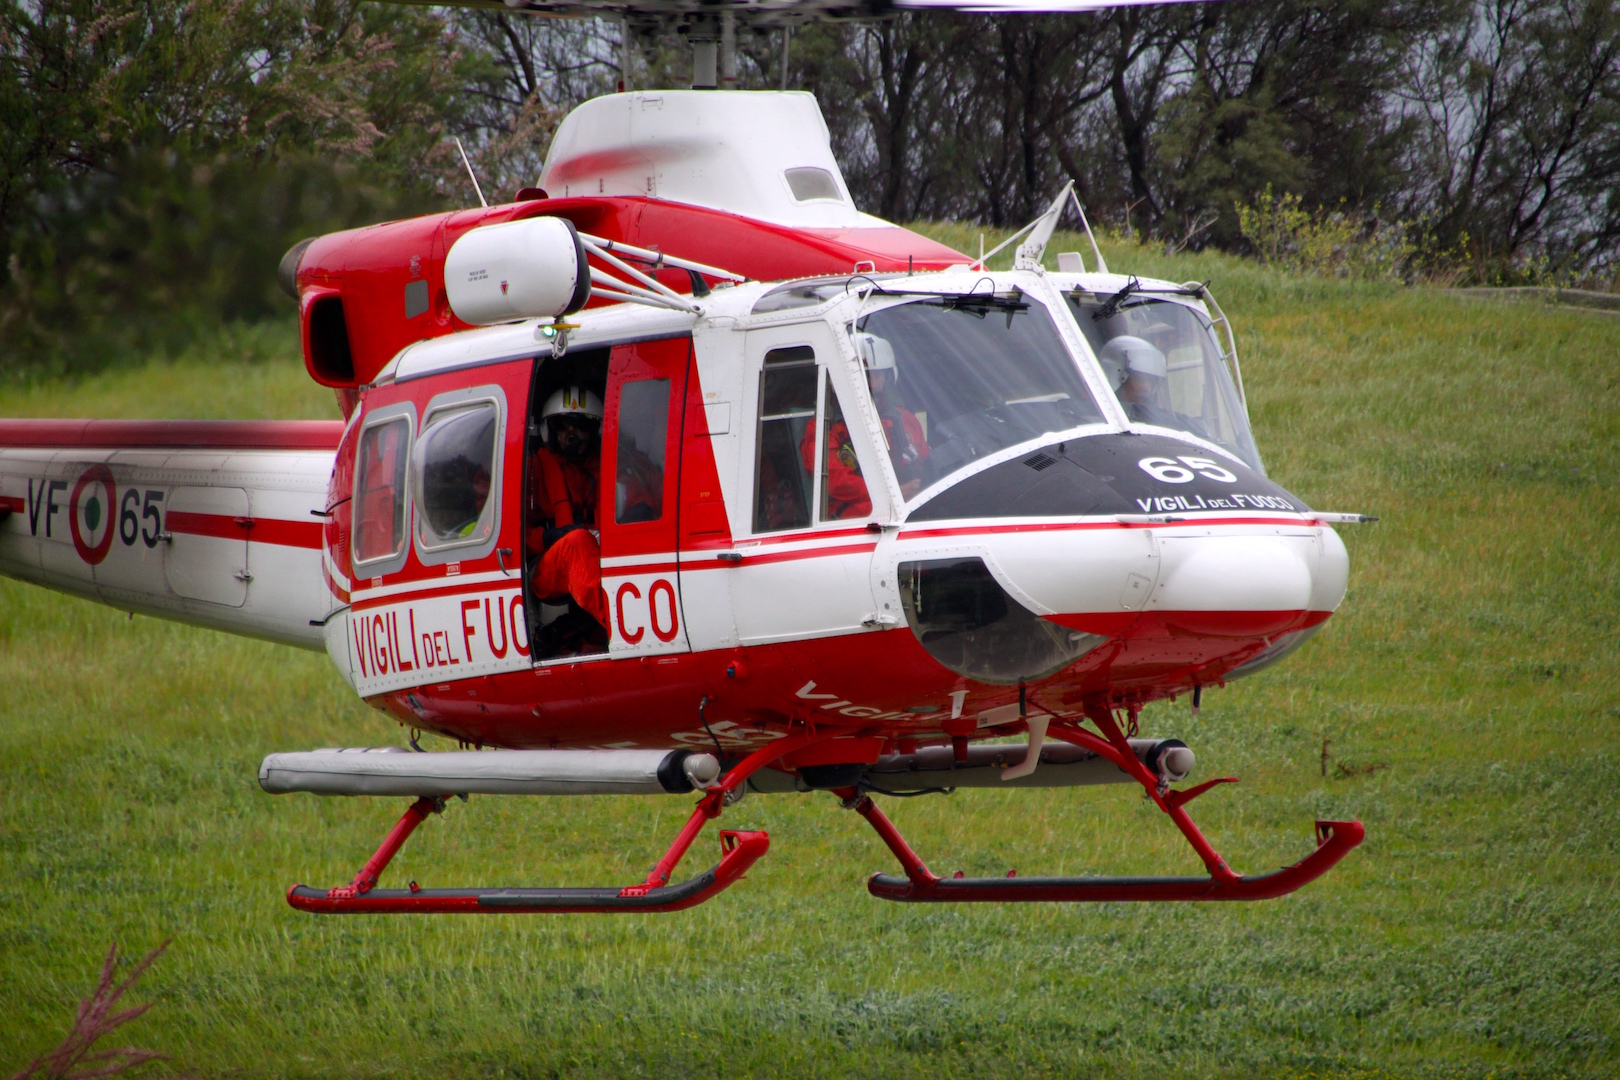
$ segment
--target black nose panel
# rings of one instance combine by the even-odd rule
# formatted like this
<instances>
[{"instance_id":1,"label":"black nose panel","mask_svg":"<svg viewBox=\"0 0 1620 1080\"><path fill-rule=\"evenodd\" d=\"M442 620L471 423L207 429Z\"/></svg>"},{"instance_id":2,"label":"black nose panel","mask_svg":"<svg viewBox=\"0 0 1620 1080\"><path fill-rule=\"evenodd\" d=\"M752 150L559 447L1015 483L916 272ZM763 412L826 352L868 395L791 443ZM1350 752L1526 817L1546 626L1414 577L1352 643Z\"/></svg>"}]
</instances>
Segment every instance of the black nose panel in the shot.
<instances>
[{"instance_id":1,"label":"black nose panel","mask_svg":"<svg viewBox=\"0 0 1620 1080\"><path fill-rule=\"evenodd\" d=\"M1232 459L1179 440L1159 436L1108 434L1054 443L973 474L931 498L908 517L911 522L994 517L1074 517L1121 514L1154 514L1196 511L1307 511L1305 503L1264 477Z\"/></svg>"}]
</instances>

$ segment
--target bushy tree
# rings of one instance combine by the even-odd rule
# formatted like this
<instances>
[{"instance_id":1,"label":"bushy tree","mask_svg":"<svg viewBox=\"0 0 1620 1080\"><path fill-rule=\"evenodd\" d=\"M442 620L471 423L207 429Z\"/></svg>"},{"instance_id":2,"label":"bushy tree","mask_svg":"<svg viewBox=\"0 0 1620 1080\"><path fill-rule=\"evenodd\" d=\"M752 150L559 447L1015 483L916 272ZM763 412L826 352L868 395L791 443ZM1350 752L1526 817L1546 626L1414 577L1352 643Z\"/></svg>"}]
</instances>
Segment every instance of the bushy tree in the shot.
<instances>
[{"instance_id":1,"label":"bushy tree","mask_svg":"<svg viewBox=\"0 0 1620 1080\"><path fill-rule=\"evenodd\" d=\"M461 48L442 20L426 13L341 0L0 0L0 207L5 274L0 290L0 365L98 366L127 348L179 337L197 320L262 317L291 303L272 288L278 255L299 236L440 204L440 179L450 162L441 137L457 113Z\"/></svg>"}]
</instances>

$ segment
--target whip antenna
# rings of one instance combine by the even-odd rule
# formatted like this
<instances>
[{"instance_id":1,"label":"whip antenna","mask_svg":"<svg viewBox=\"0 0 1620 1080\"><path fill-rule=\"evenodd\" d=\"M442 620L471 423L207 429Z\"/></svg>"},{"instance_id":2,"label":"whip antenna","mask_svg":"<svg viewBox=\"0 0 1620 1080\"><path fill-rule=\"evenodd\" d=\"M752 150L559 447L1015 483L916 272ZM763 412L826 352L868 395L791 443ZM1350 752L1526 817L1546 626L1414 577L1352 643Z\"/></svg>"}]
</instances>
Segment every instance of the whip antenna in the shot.
<instances>
[{"instance_id":1,"label":"whip antenna","mask_svg":"<svg viewBox=\"0 0 1620 1080\"><path fill-rule=\"evenodd\" d=\"M467 172L482 206L487 209L488 204L482 192L471 164L460 139L453 136L453 140L457 146Z\"/></svg>"}]
</instances>

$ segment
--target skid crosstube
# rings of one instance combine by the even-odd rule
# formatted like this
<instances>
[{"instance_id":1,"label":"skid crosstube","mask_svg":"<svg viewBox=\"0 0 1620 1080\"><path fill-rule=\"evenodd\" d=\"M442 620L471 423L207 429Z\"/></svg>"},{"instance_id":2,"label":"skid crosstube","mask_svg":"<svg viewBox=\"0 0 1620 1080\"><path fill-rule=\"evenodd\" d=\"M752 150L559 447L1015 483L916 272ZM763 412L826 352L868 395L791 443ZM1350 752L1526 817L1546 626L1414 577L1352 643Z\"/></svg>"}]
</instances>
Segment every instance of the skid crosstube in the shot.
<instances>
[{"instance_id":1,"label":"skid crosstube","mask_svg":"<svg viewBox=\"0 0 1620 1080\"><path fill-rule=\"evenodd\" d=\"M929 881L876 873L868 881L869 892L877 898L902 902L1064 902L1233 901L1270 899L1291 893L1322 875L1362 841L1366 832L1359 821L1339 822L1317 821L1318 848L1302 861L1268 874L1238 876L1227 882L1208 876L1166 877L1054 877L946 878Z\"/></svg>"},{"instance_id":2,"label":"skid crosstube","mask_svg":"<svg viewBox=\"0 0 1620 1080\"><path fill-rule=\"evenodd\" d=\"M295 884L286 894L290 907L315 914L452 913L516 914L521 913L629 913L678 911L700 904L728 888L769 850L769 835L762 831L721 831L720 838L722 857L717 865L676 886L669 883L674 870L708 821L720 816L727 798L757 769L783 755L830 737L806 730L775 741L753 752L729 771L718 785L709 787L666 852L641 884L618 888L498 888L430 889L383 890L375 888L381 875L413 831L431 815L443 812L446 804L443 796L423 796L407 809L349 885L323 890Z\"/></svg>"},{"instance_id":3,"label":"skid crosstube","mask_svg":"<svg viewBox=\"0 0 1620 1080\"><path fill-rule=\"evenodd\" d=\"M724 831L720 834L723 854L719 864L677 885L650 888L643 891L613 887L589 888L520 888L372 890L350 897L331 897L328 891L295 884L287 893L288 904L299 910L319 914L448 913L559 913L676 912L704 902L736 882L769 848L768 834L756 831Z\"/></svg>"},{"instance_id":4,"label":"skid crosstube","mask_svg":"<svg viewBox=\"0 0 1620 1080\"><path fill-rule=\"evenodd\" d=\"M932 872L868 795L855 788L835 789L843 804L865 818L901 864L905 877L877 874L868 880L868 891L877 898L902 902L1094 902L1233 901L1270 899L1291 893L1325 873L1362 842L1366 831L1359 821L1316 821L1317 849L1301 861L1268 874L1238 875L1211 845L1186 812L1186 803L1236 778L1220 777L1184 790L1173 790L1138 759L1106 703L1088 702L1085 713L1101 734L1089 732L1072 723L1052 724L1049 729L1056 736L1110 760L1141 783L1147 795L1169 817L1205 865L1209 875L1196 877L1056 877L942 878Z\"/></svg>"}]
</instances>

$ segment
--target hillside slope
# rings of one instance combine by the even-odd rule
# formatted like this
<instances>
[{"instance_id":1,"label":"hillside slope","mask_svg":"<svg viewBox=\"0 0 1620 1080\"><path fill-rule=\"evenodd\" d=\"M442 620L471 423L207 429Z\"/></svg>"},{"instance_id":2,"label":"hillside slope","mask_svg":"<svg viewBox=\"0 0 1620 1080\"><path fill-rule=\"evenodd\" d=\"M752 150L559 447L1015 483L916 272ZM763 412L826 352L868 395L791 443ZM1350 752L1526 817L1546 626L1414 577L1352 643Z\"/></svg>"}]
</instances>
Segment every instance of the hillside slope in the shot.
<instances>
[{"instance_id":1,"label":"hillside slope","mask_svg":"<svg viewBox=\"0 0 1620 1080\"><path fill-rule=\"evenodd\" d=\"M1379 525L1343 530L1352 558L1350 595L1328 628L1282 667L1209 695L1196 720L1181 705L1149 709L1142 727L1195 746L1201 775L1244 778L1199 802L1200 819L1240 870L1267 870L1307 851L1311 817L1360 816L1369 839L1332 874L1288 899L1251 905L901 908L868 897L863 878L890 863L874 836L827 797L751 798L727 818L772 832L772 851L742 883L704 908L668 917L311 919L283 904L288 883L346 881L401 807L386 802L263 796L254 778L267 751L400 741L398 728L353 700L322 657L122 614L10 582L0 582L0 972L0 1075L58 1040L111 940L134 956L172 935L176 942L140 988L161 1002L124 1040L171 1053L175 1071L202 1076L1337 1076L1600 1077L1620 1072L1620 614L1620 320L1394 287L1295 279L1216 255L1169 258L1115 244L1106 251L1115 269L1210 281L1237 328L1256 433L1271 475L1318 507L1380 514ZM890 803L892 813L937 869L984 873L1192 872L1191 858L1165 821L1124 788L1020 794L991 791ZM619 882L637 876L662 848L684 801L475 799L424 826L388 875L435 884ZM331 396L305 380L290 327L237 330L181 359L130 365L88 381L0 388L0 415L334 416Z\"/></svg>"}]
</instances>

